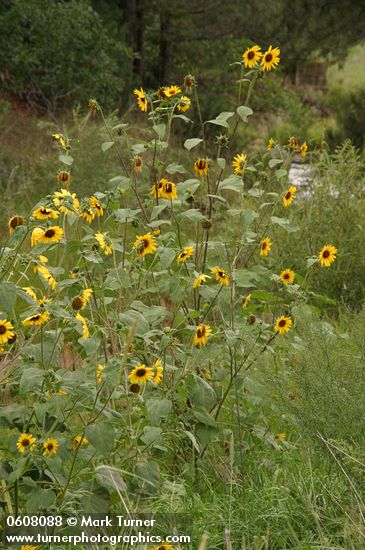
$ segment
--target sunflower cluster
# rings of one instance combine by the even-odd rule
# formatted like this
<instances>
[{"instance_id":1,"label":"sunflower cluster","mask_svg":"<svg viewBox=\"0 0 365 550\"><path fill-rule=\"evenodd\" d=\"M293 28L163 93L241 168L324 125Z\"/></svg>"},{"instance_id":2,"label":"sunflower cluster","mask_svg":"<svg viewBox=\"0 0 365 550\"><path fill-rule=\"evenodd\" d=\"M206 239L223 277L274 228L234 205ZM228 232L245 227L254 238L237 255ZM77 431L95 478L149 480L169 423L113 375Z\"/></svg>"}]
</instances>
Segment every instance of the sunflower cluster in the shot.
<instances>
[{"instance_id":1,"label":"sunflower cluster","mask_svg":"<svg viewBox=\"0 0 365 550\"><path fill-rule=\"evenodd\" d=\"M278 66L280 62L280 49L276 47L274 48L270 45L268 49L263 53L260 45L253 45L245 50L242 56L242 60L245 67L249 69L259 68L263 71L270 71Z\"/></svg>"}]
</instances>

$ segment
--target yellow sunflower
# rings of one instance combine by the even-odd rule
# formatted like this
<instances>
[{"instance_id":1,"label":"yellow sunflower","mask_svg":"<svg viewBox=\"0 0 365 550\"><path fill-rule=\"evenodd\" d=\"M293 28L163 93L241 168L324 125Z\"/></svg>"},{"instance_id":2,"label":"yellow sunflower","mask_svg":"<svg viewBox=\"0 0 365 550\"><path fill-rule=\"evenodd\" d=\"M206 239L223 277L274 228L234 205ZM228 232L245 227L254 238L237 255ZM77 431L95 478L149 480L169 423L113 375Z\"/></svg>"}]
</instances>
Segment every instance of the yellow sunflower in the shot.
<instances>
[{"instance_id":1,"label":"yellow sunflower","mask_svg":"<svg viewBox=\"0 0 365 550\"><path fill-rule=\"evenodd\" d=\"M28 287L22 287L22 289L27 295L31 297L34 302L38 302L38 300L36 294L32 288Z\"/></svg>"},{"instance_id":2,"label":"yellow sunflower","mask_svg":"<svg viewBox=\"0 0 365 550\"><path fill-rule=\"evenodd\" d=\"M99 384L103 382L103 378L102 374L103 370L107 367L105 365L99 364L97 368L96 373L97 383Z\"/></svg>"},{"instance_id":3,"label":"yellow sunflower","mask_svg":"<svg viewBox=\"0 0 365 550\"><path fill-rule=\"evenodd\" d=\"M150 550L174 550L174 546L166 542L164 542L161 545L154 547Z\"/></svg>"},{"instance_id":4,"label":"yellow sunflower","mask_svg":"<svg viewBox=\"0 0 365 550\"><path fill-rule=\"evenodd\" d=\"M31 246L33 247L37 245L41 236L43 236L44 231L43 229L39 227L35 227L32 232L31 237Z\"/></svg>"},{"instance_id":5,"label":"yellow sunflower","mask_svg":"<svg viewBox=\"0 0 365 550\"><path fill-rule=\"evenodd\" d=\"M178 199L177 198L177 192L175 183L169 181L164 178L163 177L160 181L161 185L158 192L160 197L170 200Z\"/></svg>"},{"instance_id":6,"label":"yellow sunflower","mask_svg":"<svg viewBox=\"0 0 365 550\"><path fill-rule=\"evenodd\" d=\"M165 97L170 98L179 93L181 93L181 89L179 86L173 85L172 86L166 87L164 87L164 91Z\"/></svg>"},{"instance_id":7,"label":"yellow sunflower","mask_svg":"<svg viewBox=\"0 0 365 550\"><path fill-rule=\"evenodd\" d=\"M87 324L87 320L78 312L75 316L75 317L81 324L83 329L83 333L82 337L85 341L86 340L89 338L90 332L89 334L89 329Z\"/></svg>"},{"instance_id":8,"label":"yellow sunflower","mask_svg":"<svg viewBox=\"0 0 365 550\"><path fill-rule=\"evenodd\" d=\"M192 246L187 246L189 247L185 247L179 254L176 261L177 261L178 264L183 263L185 263L192 255L194 251L194 247Z\"/></svg>"},{"instance_id":9,"label":"yellow sunflower","mask_svg":"<svg viewBox=\"0 0 365 550\"><path fill-rule=\"evenodd\" d=\"M128 376L129 379L132 384L143 384L153 379L154 375L153 369L151 367L147 367L143 364L141 364L134 368Z\"/></svg>"},{"instance_id":10,"label":"yellow sunflower","mask_svg":"<svg viewBox=\"0 0 365 550\"><path fill-rule=\"evenodd\" d=\"M12 235L13 235L15 228L21 225L23 225L25 224L25 220L20 216L12 216L8 221L9 234Z\"/></svg>"},{"instance_id":11,"label":"yellow sunflower","mask_svg":"<svg viewBox=\"0 0 365 550\"><path fill-rule=\"evenodd\" d=\"M245 50L247 51L243 53L242 57L245 67L251 69L256 65L262 56L261 47L257 45L255 45Z\"/></svg>"},{"instance_id":12,"label":"yellow sunflower","mask_svg":"<svg viewBox=\"0 0 365 550\"><path fill-rule=\"evenodd\" d=\"M245 153L240 153L242 154L237 154L234 158L232 164L233 169L234 167L234 172L237 176L243 174L247 163L247 157Z\"/></svg>"},{"instance_id":13,"label":"yellow sunflower","mask_svg":"<svg viewBox=\"0 0 365 550\"><path fill-rule=\"evenodd\" d=\"M88 288L84 290L80 296L76 296L73 300L72 303L72 307L75 311L76 310L84 309L87 305L94 291L90 288Z\"/></svg>"},{"instance_id":14,"label":"yellow sunflower","mask_svg":"<svg viewBox=\"0 0 365 550\"><path fill-rule=\"evenodd\" d=\"M277 317L274 328L275 332L276 332L282 335L288 332L290 329L292 325L292 319L288 316L289 317L283 316L282 316L278 318Z\"/></svg>"},{"instance_id":15,"label":"yellow sunflower","mask_svg":"<svg viewBox=\"0 0 365 550\"><path fill-rule=\"evenodd\" d=\"M13 330L14 328L11 322L6 320L7 319L0 319L0 344L5 344L11 339L15 336L15 332Z\"/></svg>"},{"instance_id":16,"label":"yellow sunflower","mask_svg":"<svg viewBox=\"0 0 365 550\"><path fill-rule=\"evenodd\" d=\"M90 207L80 212L81 217L88 223L90 223L94 220L95 216L95 214L94 210Z\"/></svg>"},{"instance_id":17,"label":"yellow sunflower","mask_svg":"<svg viewBox=\"0 0 365 550\"><path fill-rule=\"evenodd\" d=\"M294 149L299 149L299 143L296 137L294 136L292 136L289 140L289 147L293 148Z\"/></svg>"},{"instance_id":18,"label":"yellow sunflower","mask_svg":"<svg viewBox=\"0 0 365 550\"><path fill-rule=\"evenodd\" d=\"M297 188L294 186L290 186L288 190L285 193L283 197L283 204L286 208L287 207L293 203L295 196L296 191L297 193Z\"/></svg>"},{"instance_id":19,"label":"yellow sunflower","mask_svg":"<svg viewBox=\"0 0 365 550\"><path fill-rule=\"evenodd\" d=\"M85 446L89 444L89 442L87 438L80 435L76 435L73 439L72 444L72 449L75 450L80 447Z\"/></svg>"},{"instance_id":20,"label":"yellow sunflower","mask_svg":"<svg viewBox=\"0 0 365 550\"><path fill-rule=\"evenodd\" d=\"M95 238L99 244L99 245L101 249L104 253L106 255L111 255L113 252L113 246L111 242L105 233L101 233L99 232L95 234Z\"/></svg>"},{"instance_id":21,"label":"yellow sunflower","mask_svg":"<svg viewBox=\"0 0 365 550\"><path fill-rule=\"evenodd\" d=\"M275 143L273 139L274 138L270 138L268 142L267 147L268 150L272 150Z\"/></svg>"},{"instance_id":22,"label":"yellow sunflower","mask_svg":"<svg viewBox=\"0 0 365 550\"><path fill-rule=\"evenodd\" d=\"M45 266L41 265L37 265L35 269L44 280L45 280L52 290L55 290L57 284L55 279L51 273Z\"/></svg>"},{"instance_id":23,"label":"yellow sunflower","mask_svg":"<svg viewBox=\"0 0 365 550\"><path fill-rule=\"evenodd\" d=\"M63 134L57 133L53 134L52 135L53 139L59 143L64 150L66 150L69 148L68 141L68 140Z\"/></svg>"},{"instance_id":24,"label":"yellow sunflower","mask_svg":"<svg viewBox=\"0 0 365 550\"><path fill-rule=\"evenodd\" d=\"M161 365L161 360L160 358L153 362L152 368L154 371L153 380L156 385L160 384L163 378L163 368Z\"/></svg>"},{"instance_id":25,"label":"yellow sunflower","mask_svg":"<svg viewBox=\"0 0 365 550\"><path fill-rule=\"evenodd\" d=\"M305 158L308 150L308 146L306 141L304 141L300 148L300 153L303 159Z\"/></svg>"},{"instance_id":26,"label":"yellow sunflower","mask_svg":"<svg viewBox=\"0 0 365 550\"><path fill-rule=\"evenodd\" d=\"M182 112L185 112L190 109L191 103L191 101L189 97L185 96L181 96L181 97L177 106L177 109Z\"/></svg>"},{"instance_id":27,"label":"yellow sunflower","mask_svg":"<svg viewBox=\"0 0 365 550\"><path fill-rule=\"evenodd\" d=\"M43 456L49 457L57 453L57 452L59 445L57 440L53 438L48 438L43 444L44 451L43 452Z\"/></svg>"},{"instance_id":28,"label":"yellow sunflower","mask_svg":"<svg viewBox=\"0 0 365 550\"><path fill-rule=\"evenodd\" d=\"M335 246L331 245L325 245L320 252L318 258L322 267L329 267L336 259L337 250Z\"/></svg>"},{"instance_id":29,"label":"yellow sunflower","mask_svg":"<svg viewBox=\"0 0 365 550\"><path fill-rule=\"evenodd\" d=\"M97 102L95 98L90 98L88 102L88 108L90 113L94 115L96 115L95 114L99 107Z\"/></svg>"},{"instance_id":30,"label":"yellow sunflower","mask_svg":"<svg viewBox=\"0 0 365 550\"><path fill-rule=\"evenodd\" d=\"M57 180L58 182L67 186L69 186L69 185L71 181L71 174L67 171L61 170L58 174L57 176Z\"/></svg>"},{"instance_id":31,"label":"yellow sunflower","mask_svg":"<svg viewBox=\"0 0 365 550\"><path fill-rule=\"evenodd\" d=\"M189 74L184 77L184 84L185 88L187 91L191 91L193 88L196 82L195 83L195 78L193 75Z\"/></svg>"},{"instance_id":32,"label":"yellow sunflower","mask_svg":"<svg viewBox=\"0 0 365 550\"><path fill-rule=\"evenodd\" d=\"M59 211L71 216L72 216L79 212L79 201L77 198L76 193L71 193L66 189L61 189L61 191L56 191L53 196L53 202L55 206L59 209Z\"/></svg>"},{"instance_id":33,"label":"yellow sunflower","mask_svg":"<svg viewBox=\"0 0 365 550\"><path fill-rule=\"evenodd\" d=\"M134 156L132 162L135 173L137 174L142 172L142 168L143 164L142 158L139 155L135 155L137 156Z\"/></svg>"},{"instance_id":34,"label":"yellow sunflower","mask_svg":"<svg viewBox=\"0 0 365 550\"><path fill-rule=\"evenodd\" d=\"M22 545L20 548L20 550L36 550L40 549L40 546L26 545Z\"/></svg>"},{"instance_id":35,"label":"yellow sunflower","mask_svg":"<svg viewBox=\"0 0 365 550\"><path fill-rule=\"evenodd\" d=\"M44 230L42 236L40 233L37 242L46 243L54 243L59 242L62 238L64 233L62 228L58 226L52 226Z\"/></svg>"},{"instance_id":36,"label":"yellow sunflower","mask_svg":"<svg viewBox=\"0 0 365 550\"><path fill-rule=\"evenodd\" d=\"M50 218L54 219L57 219L59 215L59 212L44 206L42 206L32 212L32 216L40 220L45 220Z\"/></svg>"},{"instance_id":37,"label":"yellow sunflower","mask_svg":"<svg viewBox=\"0 0 365 550\"><path fill-rule=\"evenodd\" d=\"M146 235L137 236L135 241L133 245L133 250L139 251L138 252L141 258L148 254L155 253L157 249L156 242L156 238L150 233L144 234Z\"/></svg>"},{"instance_id":38,"label":"yellow sunflower","mask_svg":"<svg viewBox=\"0 0 365 550\"><path fill-rule=\"evenodd\" d=\"M216 280L221 283L222 286L228 285L230 281L228 276L225 272L224 270L219 267L215 267L211 269L211 272L216 275Z\"/></svg>"},{"instance_id":39,"label":"yellow sunflower","mask_svg":"<svg viewBox=\"0 0 365 550\"><path fill-rule=\"evenodd\" d=\"M201 284L206 282L207 280L212 278L208 275L204 274L200 274L194 279L193 284L193 288L198 288L202 285Z\"/></svg>"},{"instance_id":40,"label":"yellow sunflower","mask_svg":"<svg viewBox=\"0 0 365 550\"><path fill-rule=\"evenodd\" d=\"M242 305L242 309L245 309L249 306L248 305L252 298L252 293L250 293L243 297Z\"/></svg>"},{"instance_id":41,"label":"yellow sunflower","mask_svg":"<svg viewBox=\"0 0 365 550\"><path fill-rule=\"evenodd\" d=\"M205 174L206 176L208 173L208 165L206 159L199 159L195 162L194 167L195 174L201 176Z\"/></svg>"},{"instance_id":42,"label":"yellow sunflower","mask_svg":"<svg viewBox=\"0 0 365 550\"><path fill-rule=\"evenodd\" d=\"M269 71L276 67L279 64L280 60L280 49L276 47L277 48L272 48L271 44L267 51L263 54L261 61L261 65L264 71Z\"/></svg>"},{"instance_id":43,"label":"yellow sunflower","mask_svg":"<svg viewBox=\"0 0 365 550\"><path fill-rule=\"evenodd\" d=\"M140 90L136 89L133 91L134 95L136 95L136 100L139 107L142 112L147 112L147 98L145 93L142 87L141 86Z\"/></svg>"},{"instance_id":44,"label":"yellow sunflower","mask_svg":"<svg viewBox=\"0 0 365 550\"><path fill-rule=\"evenodd\" d=\"M24 451L28 449L31 453L34 450L36 441L36 438L31 435L33 434L22 433L19 438L17 442L17 446L18 450L20 453L24 453Z\"/></svg>"},{"instance_id":45,"label":"yellow sunflower","mask_svg":"<svg viewBox=\"0 0 365 550\"><path fill-rule=\"evenodd\" d=\"M267 237L261 242L260 249L260 255L263 256L267 256L269 253L271 248L272 242L270 238L268 237Z\"/></svg>"},{"instance_id":46,"label":"yellow sunflower","mask_svg":"<svg viewBox=\"0 0 365 550\"><path fill-rule=\"evenodd\" d=\"M50 320L50 315L48 311L43 311L43 312L35 314L32 315L23 320L22 323L24 326L28 326L41 325Z\"/></svg>"},{"instance_id":47,"label":"yellow sunflower","mask_svg":"<svg viewBox=\"0 0 365 550\"><path fill-rule=\"evenodd\" d=\"M98 199L95 196L91 196L89 200L90 208L92 209L96 216L100 217L104 215L104 210L101 204Z\"/></svg>"},{"instance_id":48,"label":"yellow sunflower","mask_svg":"<svg viewBox=\"0 0 365 550\"><path fill-rule=\"evenodd\" d=\"M158 182L155 182L152 187L151 191L151 195L153 195L156 199L157 195L158 197L162 196L160 194L161 188L162 190L163 181L168 181L163 178Z\"/></svg>"},{"instance_id":49,"label":"yellow sunflower","mask_svg":"<svg viewBox=\"0 0 365 550\"><path fill-rule=\"evenodd\" d=\"M284 283L282 284L288 285L293 284L293 283L295 279L295 275L294 271L288 268L288 269L283 270L280 274L280 280Z\"/></svg>"},{"instance_id":50,"label":"yellow sunflower","mask_svg":"<svg viewBox=\"0 0 365 550\"><path fill-rule=\"evenodd\" d=\"M207 342L208 337L211 335L212 330L210 326L208 325L203 324L199 324L196 328L195 334L194 337L194 345L197 346L205 346Z\"/></svg>"}]
</instances>

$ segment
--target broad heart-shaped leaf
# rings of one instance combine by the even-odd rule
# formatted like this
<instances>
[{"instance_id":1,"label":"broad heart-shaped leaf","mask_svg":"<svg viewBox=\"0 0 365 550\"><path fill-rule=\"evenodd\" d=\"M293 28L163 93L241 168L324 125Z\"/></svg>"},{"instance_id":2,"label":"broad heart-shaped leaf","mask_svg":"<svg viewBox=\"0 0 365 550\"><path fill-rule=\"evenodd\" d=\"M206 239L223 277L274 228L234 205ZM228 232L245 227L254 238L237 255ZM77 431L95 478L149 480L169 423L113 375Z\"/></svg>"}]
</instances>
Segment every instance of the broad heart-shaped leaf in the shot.
<instances>
[{"instance_id":1,"label":"broad heart-shaped leaf","mask_svg":"<svg viewBox=\"0 0 365 550\"><path fill-rule=\"evenodd\" d=\"M150 327L148 322L140 312L134 310L130 310L124 313L120 313L119 316L120 321L130 329L132 325L136 324L136 336L143 337L145 333L149 331Z\"/></svg>"},{"instance_id":2,"label":"broad heart-shaped leaf","mask_svg":"<svg viewBox=\"0 0 365 550\"><path fill-rule=\"evenodd\" d=\"M220 191L225 190L230 190L236 192L242 192L243 188L243 184L242 177L237 175L232 175L220 182L218 190Z\"/></svg>"},{"instance_id":3,"label":"broad heart-shaped leaf","mask_svg":"<svg viewBox=\"0 0 365 550\"><path fill-rule=\"evenodd\" d=\"M228 128L229 126L228 122L227 122L234 114L234 112L222 112L214 119L208 120L207 123L209 123Z\"/></svg>"},{"instance_id":4,"label":"broad heart-shaped leaf","mask_svg":"<svg viewBox=\"0 0 365 550\"><path fill-rule=\"evenodd\" d=\"M282 159L270 159L269 163L268 163L270 168L273 168L278 165L284 162L283 161Z\"/></svg>"},{"instance_id":5,"label":"broad heart-shaped leaf","mask_svg":"<svg viewBox=\"0 0 365 550\"><path fill-rule=\"evenodd\" d=\"M50 489L41 489L37 491L32 491L28 493L26 504L26 510L28 514L34 514L41 511L49 509L54 503L56 499L56 494Z\"/></svg>"},{"instance_id":6,"label":"broad heart-shaped leaf","mask_svg":"<svg viewBox=\"0 0 365 550\"><path fill-rule=\"evenodd\" d=\"M208 426L215 427L216 425L215 419L206 412L208 411L203 411L195 410L193 414L195 420L198 422Z\"/></svg>"},{"instance_id":7,"label":"broad heart-shaped leaf","mask_svg":"<svg viewBox=\"0 0 365 550\"><path fill-rule=\"evenodd\" d=\"M196 407L203 409L210 410L214 405L216 401L216 396L214 391L208 383L197 375L192 373L187 376L186 386L189 398L192 404Z\"/></svg>"},{"instance_id":8,"label":"broad heart-shaped leaf","mask_svg":"<svg viewBox=\"0 0 365 550\"><path fill-rule=\"evenodd\" d=\"M140 301L133 301L130 307L135 310L141 313L146 320L153 326L162 322L168 314L168 310L162 306L153 305L149 306L145 304Z\"/></svg>"},{"instance_id":9,"label":"broad heart-shaped leaf","mask_svg":"<svg viewBox=\"0 0 365 550\"><path fill-rule=\"evenodd\" d=\"M246 106L239 106L237 109L237 113L244 122L248 122L247 117L253 114L253 110L250 107Z\"/></svg>"},{"instance_id":10,"label":"broad heart-shaped leaf","mask_svg":"<svg viewBox=\"0 0 365 550\"><path fill-rule=\"evenodd\" d=\"M174 261L176 254L174 250L170 248L166 247L159 247L157 252L160 259L160 264L163 269L167 269L171 264Z\"/></svg>"},{"instance_id":11,"label":"broad heart-shaped leaf","mask_svg":"<svg viewBox=\"0 0 365 550\"><path fill-rule=\"evenodd\" d=\"M226 160L223 158L217 158L217 162L218 166L222 169L220 170L224 170L224 169L226 165Z\"/></svg>"},{"instance_id":12,"label":"broad heart-shaped leaf","mask_svg":"<svg viewBox=\"0 0 365 550\"><path fill-rule=\"evenodd\" d=\"M0 309L8 313L12 313L15 304L17 292L17 286L13 283L5 282L0 284Z\"/></svg>"},{"instance_id":13,"label":"broad heart-shaped leaf","mask_svg":"<svg viewBox=\"0 0 365 550\"><path fill-rule=\"evenodd\" d=\"M59 154L59 161L68 166L71 166L74 160L72 156L68 154L69 155L65 155L61 154L60 156Z\"/></svg>"},{"instance_id":14,"label":"broad heart-shaped leaf","mask_svg":"<svg viewBox=\"0 0 365 550\"><path fill-rule=\"evenodd\" d=\"M186 169L183 166L176 163L171 163L166 167L166 171L167 173L172 175L178 173L182 174L186 173Z\"/></svg>"},{"instance_id":15,"label":"broad heart-shaped leaf","mask_svg":"<svg viewBox=\"0 0 365 550\"><path fill-rule=\"evenodd\" d=\"M114 141L109 141L102 143L101 147L103 152L105 152L109 149L114 145Z\"/></svg>"},{"instance_id":16,"label":"broad heart-shaped leaf","mask_svg":"<svg viewBox=\"0 0 365 550\"><path fill-rule=\"evenodd\" d=\"M30 367L23 370L22 373L19 384L19 393L24 394L30 391L34 392L40 390L44 376L45 376L45 372L39 368Z\"/></svg>"},{"instance_id":17,"label":"broad heart-shaped leaf","mask_svg":"<svg viewBox=\"0 0 365 550\"><path fill-rule=\"evenodd\" d=\"M198 209L190 209L181 213L181 217L188 218L188 219L193 221L198 222L206 218L205 217Z\"/></svg>"},{"instance_id":18,"label":"broad heart-shaped leaf","mask_svg":"<svg viewBox=\"0 0 365 550\"><path fill-rule=\"evenodd\" d=\"M162 123L158 124L153 126L153 130L155 131L158 136L160 140L163 140L165 135L166 129L166 124Z\"/></svg>"},{"instance_id":19,"label":"broad heart-shaped leaf","mask_svg":"<svg viewBox=\"0 0 365 550\"><path fill-rule=\"evenodd\" d=\"M144 491L148 493L155 493L156 489L160 482L160 469L158 463L150 461L148 462L138 463L135 468L135 472Z\"/></svg>"},{"instance_id":20,"label":"broad heart-shaped leaf","mask_svg":"<svg viewBox=\"0 0 365 550\"><path fill-rule=\"evenodd\" d=\"M89 441L95 448L99 455L105 456L109 456L113 448L115 435L115 431L113 426L108 422L98 422L97 424L91 425L87 427L86 432L86 437Z\"/></svg>"},{"instance_id":21,"label":"broad heart-shaped leaf","mask_svg":"<svg viewBox=\"0 0 365 550\"><path fill-rule=\"evenodd\" d=\"M147 446L152 445L153 447L153 443L157 442L162 432L162 429L158 427L150 426L145 426L143 429L143 433L140 438Z\"/></svg>"},{"instance_id":22,"label":"broad heart-shaped leaf","mask_svg":"<svg viewBox=\"0 0 365 550\"><path fill-rule=\"evenodd\" d=\"M151 398L146 401L146 406L149 418L152 424L157 424L157 425L161 423L161 419L167 417L170 413L172 409L172 403L170 400L166 399Z\"/></svg>"},{"instance_id":23,"label":"broad heart-shaped leaf","mask_svg":"<svg viewBox=\"0 0 365 550\"><path fill-rule=\"evenodd\" d=\"M200 138L191 138L184 141L184 147L188 150L190 150L204 141Z\"/></svg>"},{"instance_id":24,"label":"broad heart-shaped leaf","mask_svg":"<svg viewBox=\"0 0 365 550\"><path fill-rule=\"evenodd\" d=\"M300 228L291 224L290 220L289 220L285 218L280 218L272 215L271 219L271 223L276 224L278 225L284 229L289 233L295 232L299 230Z\"/></svg>"}]
</instances>

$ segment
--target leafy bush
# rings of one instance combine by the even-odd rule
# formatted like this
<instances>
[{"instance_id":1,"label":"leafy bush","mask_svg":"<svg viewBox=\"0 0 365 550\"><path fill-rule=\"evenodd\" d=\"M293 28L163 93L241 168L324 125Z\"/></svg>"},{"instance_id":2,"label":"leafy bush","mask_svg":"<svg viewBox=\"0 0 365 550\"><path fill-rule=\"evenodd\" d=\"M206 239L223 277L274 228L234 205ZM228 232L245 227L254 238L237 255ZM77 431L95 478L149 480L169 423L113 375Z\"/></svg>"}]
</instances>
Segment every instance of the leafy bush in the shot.
<instances>
[{"instance_id":1,"label":"leafy bush","mask_svg":"<svg viewBox=\"0 0 365 550\"><path fill-rule=\"evenodd\" d=\"M338 89L332 91L329 96L328 103L333 112L338 126L334 129L327 130L327 139L331 146L337 146L345 139L351 139L354 146L363 149L365 141L365 88L356 88L352 90L345 91Z\"/></svg>"},{"instance_id":2,"label":"leafy bush","mask_svg":"<svg viewBox=\"0 0 365 550\"><path fill-rule=\"evenodd\" d=\"M122 88L125 68L126 49L121 40L112 39L105 28L99 15L92 9L88 0L58 0L50 2L46 0L5 0L0 7L0 60L2 85L4 89L21 98L31 105L51 111L80 102L86 102L89 97L102 96L106 106L112 106Z\"/></svg>"}]
</instances>

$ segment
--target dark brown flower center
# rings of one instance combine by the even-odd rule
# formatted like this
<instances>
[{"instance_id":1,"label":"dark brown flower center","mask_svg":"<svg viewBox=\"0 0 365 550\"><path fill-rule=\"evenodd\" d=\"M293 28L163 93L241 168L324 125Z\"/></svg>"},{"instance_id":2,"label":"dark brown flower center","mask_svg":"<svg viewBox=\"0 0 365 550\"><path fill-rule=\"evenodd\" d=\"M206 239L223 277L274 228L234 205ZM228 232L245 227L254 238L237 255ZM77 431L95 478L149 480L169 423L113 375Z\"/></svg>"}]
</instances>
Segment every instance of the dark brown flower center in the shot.
<instances>
[{"instance_id":1,"label":"dark brown flower center","mask_svg":"<svg viewBox=\"0 0 365 550\"><path fill-rule=\"evenodd\" d=\"M205 334L205 327L199 327L197 330L197 336L198 338L202 338Z\"/></svg>"},{"instance_id":2,"label":"dark brown flower center","mask_svg":"<svg viewBox=\"0 0 365 550\"><path fill-rule=\"evenodd\" d=\"M279 321L279 326L282 327L286 326L287 323L285 319L283 319Z\"/></svg>"},{"instance_id":3,"label":"dark brown flower center","mask_svg":"<svg viewBox=\"0 0 365 550\"><path fill-rule=\"evenodd\" d=\"M267 246L267 244L268 243L264 242L262 244L262 249L265 250Z\"/></svg>"},{"instance_id":4,"label":"dark brown flower center","mask_svg":"<svg viewBox=\"0 0 365 550\"><path fill-rule=\"evenodd\" d=\"M59 176L59 180L65 182L69 179L69 175L68 172L67 172L64 171L60 172Z\"/></svg>"},{"instance_id":5,"label":"dark brown flower center","mask_svg":"<svg viewBox=\"0 0 365 550\"><path fill-rule=\"evenodd\" d=\"M47 445L47 449L48 451L52 451L54 448L54 444L52 443L48 443Z\"/></svg>"},{"instance_id":6,"label":"dark brown flower center","mask_svg":"<svg viewBox=\"0 0 365 550\"><path fill-rule=\"evenodd\" d=\"M323 258L327 258L331 255L330 254L329 250L325 250L322 255L323 255Z\"/></svg>"},{"instance_id":7,"label":"dark brown flower center","mask_svg":"<svg viewBox=\"0 0 365 550\"><path fill-rule=\"evenodd\" d=\"M83 306L84 305L82 300L79 296L75 298L74 299L72 302L72 307L74 310L78 310L82 308Z\"/></svg>"},{"instance_id":8,"label":"dark brown flower center","mask_svg":"<svg viewBox=\"0 0 365 550\"><path fill-rule=\"evenodd\" d=\"M286 200L289 200L290 199L292 194L290 193L292 192L287 192L285 196Z\"/></svg>"},{"instance_id":9,"label":"dark brown flower center","mask_svg":"<svg viewBox=\"0 0 365 550\"><path fill-rule=\"evenodd\" d=\"M10 220L10 225L13 229L18 226L24 224L24 220L20 216L16 216Z\"/></svg>"},{"instance_id":10,"label":"dark brown flower center","mask_svg":"<svg viewBox=\"0 0 365 550\"><path fill-rule=\"evenodd\" d=\"M141 249L144 250L147 248L148 248L149 244L150 244L148 239L143 239L142 243L141 244Z\"/></svg>"},{"instance_id":11,"label":"dark brown flower center","mask_svg":"<svg viewBox=\"0 0 365 550\"><path fill-rule=\"evenodd\" d=\"M269 54L266 54L265 59L266 62L268 63L272 61L273 57L271 53L267 53Z\"/></svg>"},{"instance_id":12,"label":"dark brown flower center","mask_svg":"<svg viewBox=\"0 0 365 550\"><path fill-rule=\"evenodd\" d=\"M288 273L285 273L284 276L285 279L289 279L290 277Z\"/></svg>"},{"instance_id":13,"label":"dark brown flower center","mask_svg":"<svg viewBox=\"0 0 365 550\"><path fill-rule=\"evenodd\" d=\"M140 389L140 385L138 384L131 384L130 387L130 391L133 393L139 393Z\"/></svg>"},{"instance_id":14,"label":"dark brown flower center","mask_svg":"<svg viewBox=\"0 0 365 550\"><path fill-rule=\"evenodd\" d=\"M172 185L171 183L167 183L165 187L165 191L168 193L171 193L172 191Z\"/></svg>"},{"instance_id":15,"label":"dark brown flower center","mask_svg":"<svg viewBox=\"0 0 365 550\"><path fill-rule=\"evenodd\" d=\"M143 368L136 370L136 375L137 377L141 377L141 379L144 375L145 377L146 372L147 371Z\"/></svg>"},{"instance_id":16,"label":"dark brown flower center","mask_svg":"<svg viewBox=\"0 0 365 550\"><path fill-rule=\"evenodd\" d=\"M22 446L25 447L29 446L30 442L31 441L27 438L24 438L22 441Z\"/></svg>"},{"instance_id":17,"label":"dark brown flower center","mask_svg":"<svg viewBox=\"0 0 365 550\"><path fill-rule=\"evenodd\" d=\"M0 325L0 335L3 334L5 334L7 330L6 326L4 325Z\"/></svg>"},{"instance_id":18,"label":"dark brown flower center","mask_svg":"<svg viewBox=\"0 0 365 550\"><path fill-rule=\"evenodd\" d=\"M30 316L30 321L35 322L39 320L40 319L40 315L38 314L36 315L35 315L31 317Z\"/></svg>"},{"instance_id":19,"label":"dark brown flower center","mask_svg":"<svg viewBox=\"0 0 365 550\"><path fill-rule=\"evenodd\" d=\"M206 163L204 160L199 160L198 163L198 168L202 170L205 169Z\"/></svg>"},{"instance_id":20,"label":"dark brown flower center","mask_svg":"<svg viewBox=\"0 0 365 550\"><path fill-rule=\"evenodd\" d=\"M45 232L44 236L47 238L51 238L54 237L55 233L55 230L51 229L49 229Z\"/></svg>"},{"instance_id":21,"label":"dark brown flower center","mask_svg":"<svg viewBox=\"0 0 365 550\"><path fill-rule=\"evenodd\" d=\"M247 54L247 58L250 60L254 58L255 56L255 52L251 50L251 52L250 50Z\"/></svg>"},{"instance_id":22,"label":"dark brown flower center","mask_svg":"<svg viewBox=\"0 0 365 550\"><path fill-rule=\"evenodd\" d=\"M224 278L226 277L226 274L222 271L218 271L218 273L219 277Z\"/></svg>"}]
</instances>

